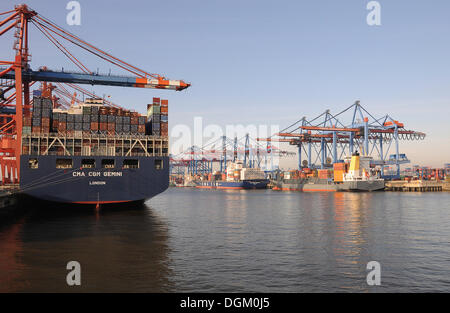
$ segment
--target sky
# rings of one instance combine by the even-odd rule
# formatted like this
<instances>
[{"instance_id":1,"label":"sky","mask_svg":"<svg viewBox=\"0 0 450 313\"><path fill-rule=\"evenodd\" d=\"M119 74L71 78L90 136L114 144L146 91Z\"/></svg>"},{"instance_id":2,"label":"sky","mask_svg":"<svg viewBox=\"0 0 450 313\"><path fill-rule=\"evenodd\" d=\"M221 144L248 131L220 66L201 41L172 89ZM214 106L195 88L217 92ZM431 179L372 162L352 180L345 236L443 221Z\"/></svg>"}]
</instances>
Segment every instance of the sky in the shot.
<instances>
[{"instance_id":1,"label":"sky","mask_svg":"<svg viewBox=\"0 0 450 313\"><path fill-rule=\"evenodd\" d=\"M161 74L172 79L182 79L193 84L187 90L179 92L110 87L86 87L100 95L110 95L114 102L142 112L154 96L168 99L170 106L170 129L182 124L192 127L195 117L202 117L204 125L216 124L222 127L232 124L253 125L278 125L282 129L304 116L313 118L329 108L332 113L341 111L358 100L373 116L380 117L387 114L404 123L406 128L427 133L426 140L417 142L403 141L400 146L402 152L407 154L412 163L437 167L450 162L450 39L450 2L446 0L423 1L411 0L381 0L381 26L369 26L366 21L368 0L352 0L266 1L262 0L220 1L211 0L173 1L105 1L79 0L81 7L81 26L66 24L68 0L30 0L26 3L39 13L87 41L149 72ZM31 36L32 69L44 65L54 69L77 69L37 31L33 29ZM73 49L89 68L103 72L122 73L111 65ZM12 55L12 33L1 37L0 59L10 59ZM1 1L0 12L11 10L16 1ZM295 167L296 160L287 161L287 167Z\"/></svg>"}]
</instances>

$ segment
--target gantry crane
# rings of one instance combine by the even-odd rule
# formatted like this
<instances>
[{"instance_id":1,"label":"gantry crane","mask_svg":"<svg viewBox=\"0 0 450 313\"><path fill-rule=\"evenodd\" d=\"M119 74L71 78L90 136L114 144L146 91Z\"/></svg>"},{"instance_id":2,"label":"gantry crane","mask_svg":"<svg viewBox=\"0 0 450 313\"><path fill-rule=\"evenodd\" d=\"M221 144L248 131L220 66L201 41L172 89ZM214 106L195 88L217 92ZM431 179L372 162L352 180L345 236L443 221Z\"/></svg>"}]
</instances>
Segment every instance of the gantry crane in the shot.
<instances>
[{"instance_id":1,"label":"gantry crane","mask_svg":"<svg viewBox=\"0 0 450 313\"><path fill-rule=\"evenodd\" d=\"M294 153L282 150L277 147L270 144L265 146L259 143L248 134L241 138L235 137L233 139L223 136L212 142L202 147L192 146L181 153L171 157L171 174L205 174L212 173L214 163L218 163L218 170L223 173L226 172L228 162L234 162L241 160L246 167L263 167L268 170L273 170L273 158L283 156L294 156ZM266 164L263 166L262 161Z\"/></svg>"},{"instance_id":2,"label":"gantry crane","mask_svg":"<svg viewBox=\"0 0 450 313\"><path fill-rule=\"evenodd\" d=\"M405 155L399 152L399 140L422 140L426 137L425 133L405 129L404 124L395 120L387 114L377 119L361 105L359 100L334 116L329 110L308 121L305 116L280 132L268 138L260 138L261 141L270 141L279 140L298 147L298 167L300 171L303 167L316 168L324 168L331 167L333 163L341 162L343 157L351 154L358 149L363 155L373 156L372 165L377 165L383 168L392 165L396 167L396 173L392 175L384 175L385 178L395 178L400 176L400 165L411 162ZM342 119L347 112L351 117L350 121L345 123ZM395 149L390 155L391 147ZM303 160L303 154L307 156Z\"/></svg>"}]
</instances>

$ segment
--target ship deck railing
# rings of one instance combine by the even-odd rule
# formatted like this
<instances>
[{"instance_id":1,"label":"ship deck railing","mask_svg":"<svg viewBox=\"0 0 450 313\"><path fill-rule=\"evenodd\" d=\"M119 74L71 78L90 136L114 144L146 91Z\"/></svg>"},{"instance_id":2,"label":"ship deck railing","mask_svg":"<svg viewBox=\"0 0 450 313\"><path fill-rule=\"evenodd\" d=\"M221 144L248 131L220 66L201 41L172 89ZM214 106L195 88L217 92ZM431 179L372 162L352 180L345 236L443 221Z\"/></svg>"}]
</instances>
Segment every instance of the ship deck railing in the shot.
<instances>
[{"instance_id":1,"label":"ship deck railing","mask_svg":"<svg viewBox=\"0 0 450 313\"><path fill-rule=\"evenodd\" d=\"M37 138L42 138L59 137L81 139L95 138L106 139L133 139L137 138L142 139L148 139L163 140L168 141L168 137L166 136L145 135L136 133L132 134L122 134L120 133L110 134L103 132L98 133L94 132L80 131L82 133L75 133L78 132L77 130L72 133L61 132L55 133L32 133L26 134L22 133L22 138L26 138L30 137Z\"/></svg>"},{"instance_id":2,"label":"ship deck railing","mask_svg":"<svg viewBox=\"0 0 450 313\"><path fill-rule=\"evenodd\" d=\"M169 156L169 148L168 137L130 134L82 133L32 133L22 135L22 155L37 155L84 156Z\"/></svg>"}]
</instances>

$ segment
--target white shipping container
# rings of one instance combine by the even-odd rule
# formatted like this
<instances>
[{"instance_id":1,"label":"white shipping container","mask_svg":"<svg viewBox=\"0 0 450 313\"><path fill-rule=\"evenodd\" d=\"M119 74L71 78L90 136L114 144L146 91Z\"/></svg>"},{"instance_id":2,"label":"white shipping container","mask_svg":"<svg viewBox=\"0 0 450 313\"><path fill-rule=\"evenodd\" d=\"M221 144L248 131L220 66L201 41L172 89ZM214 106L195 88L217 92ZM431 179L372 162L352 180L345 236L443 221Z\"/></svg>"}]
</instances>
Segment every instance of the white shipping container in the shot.
<instances>
[{"instance_id":1,"label":"white shipping container","mask_svg":"<svg viewBox=\"0 0 450 313\"><path fill-rule=\"evenodd\" d=\"M241 170L241 180L258 180L265 179L265 173L259 169L257 168L245 168Z\"/></svg>"}]
</instances>

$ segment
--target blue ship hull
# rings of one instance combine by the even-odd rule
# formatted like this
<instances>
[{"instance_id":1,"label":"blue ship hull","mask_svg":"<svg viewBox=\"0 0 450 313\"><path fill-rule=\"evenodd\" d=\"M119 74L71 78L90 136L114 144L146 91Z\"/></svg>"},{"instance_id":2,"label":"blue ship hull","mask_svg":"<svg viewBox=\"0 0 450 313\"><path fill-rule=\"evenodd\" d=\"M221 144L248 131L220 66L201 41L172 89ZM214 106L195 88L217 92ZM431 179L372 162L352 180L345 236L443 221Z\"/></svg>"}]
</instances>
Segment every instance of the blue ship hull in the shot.
<instances>
[{"instance_id":1,"label":"blue ship hull","mask_svg":"<svg viewBox=\"0 0 450 313\"><path fill-rule=\"evenodd\" d=\"M196 188L217 189L265 189L270 181L268 180L247 180L245 181L239 181L235 182L229 181L203 181L197 182Z\"/></svg>"},{"instance_id":2,"label":"blue ship hull","mask_svg":"<svg viewBox=\"0 0 450 313\"><path fill-rule=\"evenodd\" d=\"M125 157L92 157L80 156L66 157L49 155L43 156L21 155L20 186L23 194L48 201L68 203L95 204L130 202L139 201L151 198L167 189L169 185L169 157L145 157L141 156ZM64 159L62 158L73 159L73 168L60 169L56 167L56 159ZM123 168L122 162L126 159L138 160L138 168ZM95 159L95 168L81 168L81 159ZM114 168L102 168L101 164L103 159L114 160ZM38 163L37 168L30 168L29 159L36 159ZM162 168L155 167L155 160L162 160Z\"/></svg>"}]
</instances>

